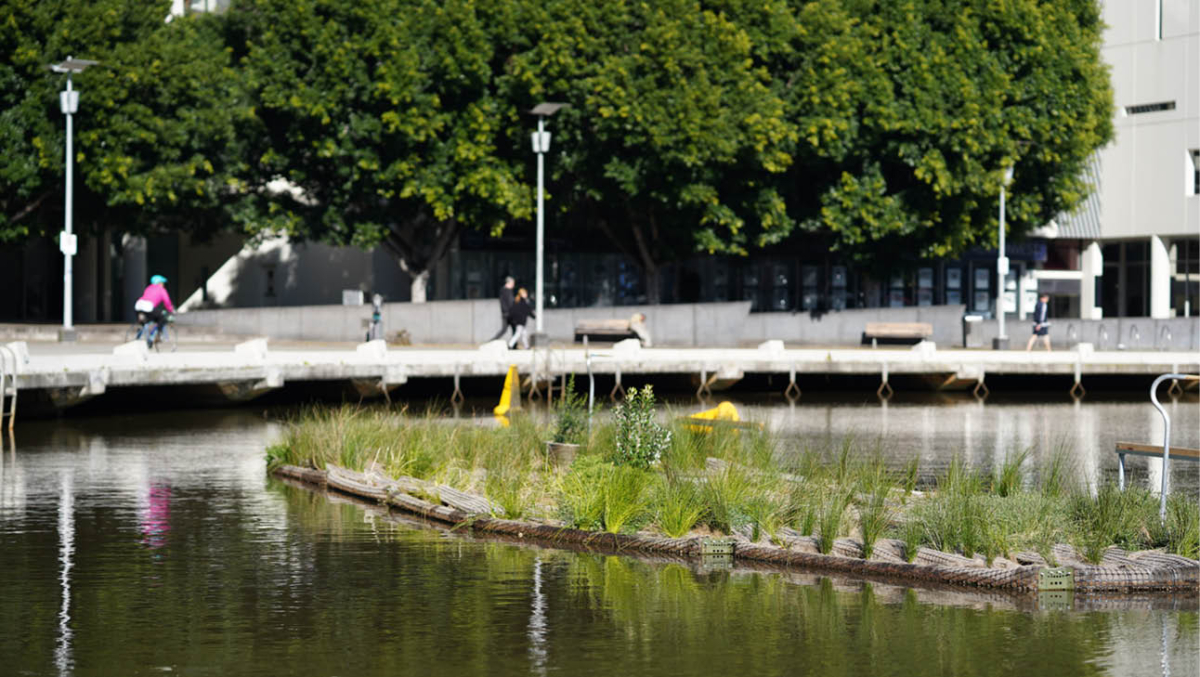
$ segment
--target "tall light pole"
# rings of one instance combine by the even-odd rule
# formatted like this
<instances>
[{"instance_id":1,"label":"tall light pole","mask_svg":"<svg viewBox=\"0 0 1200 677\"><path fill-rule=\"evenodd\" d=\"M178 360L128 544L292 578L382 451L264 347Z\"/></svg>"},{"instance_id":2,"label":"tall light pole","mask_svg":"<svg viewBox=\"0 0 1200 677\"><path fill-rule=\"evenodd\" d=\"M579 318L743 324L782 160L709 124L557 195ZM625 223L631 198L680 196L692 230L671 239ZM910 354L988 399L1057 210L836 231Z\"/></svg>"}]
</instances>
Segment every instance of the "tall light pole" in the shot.
<instances>
[{"instance_id":1,"label":"tall light pole","mask_svg":"<svg viewBox=\"0 0 1200 677\"><path fill-rule=\"evenodd\" d=\"M1005 327L1005 317L1004 298L1006 291L1006 279L1009 268L1009 261L1006 255L1006 187L1011 182L1014 170L1011 164L1006 168L1000 189L999 212L999 227L997 269L997 291L996 308L998 323L998 335L993 341L993 349L998 350L1007 349L1009 343Z\"/></svg>"},{"instance_id":2,"label":"tall light pole","mask_svg":"<svg viewBox=\"0 0 1200 677\"><path fill-rule=\"evenodd\" d=\"M543 324L544 272L544 220L543 197L544 171L544 155L549 149L552 135L544 129L545 118L549 117L569 104L545 102L538 104L529 112L538 117L538 131L532 134L532 146L537 158L536 271L535 298L535 322L534 345L544 342Z\"/></svg>"},{"instance_id":3,"label":"tall light pole","mask_svg":"<svg viewBox=\"0 0 1200 677\"><path fill-rule=\"evenodd\" d=\"M77 59L69 56L65 61L47 66L54 72L67 74L66 89L60 93L60 108L66 119L65 164L65 195L64 228L60 235L60 250L64 256L63 325L59 332L59 341L75 341L75 333L73 322L73 278L72 259L77 250L77 239L72 230L73 190L73 115L78 111L79 92L72 88L72 75L99 63L95 61Z\"/></svg>"}]
</instances>

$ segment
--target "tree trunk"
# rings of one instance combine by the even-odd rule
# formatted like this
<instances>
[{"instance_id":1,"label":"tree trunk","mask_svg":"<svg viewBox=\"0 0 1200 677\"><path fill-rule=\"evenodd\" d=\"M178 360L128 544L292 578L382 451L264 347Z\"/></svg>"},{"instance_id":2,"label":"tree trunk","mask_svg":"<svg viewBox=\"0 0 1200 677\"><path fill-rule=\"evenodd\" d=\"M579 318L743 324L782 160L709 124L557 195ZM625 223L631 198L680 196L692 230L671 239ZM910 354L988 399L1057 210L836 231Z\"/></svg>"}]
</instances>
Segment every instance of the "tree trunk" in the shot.
<instances>
[{"instance_id":1,"label":"tree trunk","mask_svg":"<svg viewBox=\"0 0 1200 677\"><path fill-rule=\"evenodd\" d=\"M410 299L411 303L425 303L427 300L427 287L430 271L426 269L415 274L411 274Z\"/></svg>"},{"instance_id":2,"label":"tree trunk","mask_svg":"<svg viewBox=\"0 0 1200 677\"><path fill-rule=\"evenodd\" d=\"M658 305L661 301L661 270L657 263L652 262L644 264L646 292L647 303L651 305Z\"/></svg>"}]
</instances>

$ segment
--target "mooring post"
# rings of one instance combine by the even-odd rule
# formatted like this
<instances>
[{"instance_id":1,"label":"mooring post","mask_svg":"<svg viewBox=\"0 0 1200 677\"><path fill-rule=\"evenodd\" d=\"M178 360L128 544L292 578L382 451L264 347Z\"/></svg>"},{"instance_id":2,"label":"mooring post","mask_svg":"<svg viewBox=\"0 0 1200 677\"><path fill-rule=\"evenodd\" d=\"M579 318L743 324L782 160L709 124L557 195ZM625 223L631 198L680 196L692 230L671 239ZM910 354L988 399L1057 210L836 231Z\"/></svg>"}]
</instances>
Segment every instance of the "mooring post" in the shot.
<instances>
[{"instance_id":1,"label":"mooring post","mask_svg":"<svg viewBox=\"0 0 1200 677\"><path fill-rule=\"evenodd\" d=\"M979 368L979 372L976 386L975 387L972 392L976 397L981 399L986 397L990 392L985 383L985 367L981 364Z\"/></svg>"},{"instance_id":2,"label":"mooring post","mask_svg":"<svg viewBox=\"0 0 1200 677\"><path fill-rule=\"evenodd\" d=\"M796 366L794 362L790 364L789 373L789 383L784 392L785 396L790 402L800 398L802 392L799 388L796 382Z\"/></svg>"},{"instance_id":3,"label":"mooring post","mask_svg":"<svg viewBox=\"0 0 1200 677\"><path fill-rule=\"evenodd\" d=\"M462 403L465 399L460 386L460 371L461 367L460 363L455 362L454 367L454 390L450 399L451 403L456 405Z\"/></svg>"},{"instance_id":4,"label":"mooring post","mask_svg":"<svg viewBox=\"0 0 1200 677\"><path fill-rule=\"evenodd\" d=\"M889 383L889 375L888 364L885 360L882 364L881 380L881 384L877 390L877 396L885 399L889 398L894 394L894 390ZM887 392L886 396L884 393L885 389Z\"/></svg>"},{"instance_id":5,"label":"mooring post","mask_svg":"<svg viewBox=\"0 0 1200 677\"><path fill-rule=\"evenodd\" d=\"M613 389L610 393L610 401L617 402L617 394L619 391L623 400L625 393L622 384L622 375L619 363L615 367L615 383Z\"/></svg>"},{"instance_id":6,"label":"mooring post","mask_svg":"<svg viewBox=\"0 0 1200 677\"><path fill-rule=\"evenodd\" d=\"M1074 383L1069 392L1076 399L1083 397L1086 392L1081 382L1082 366L1082 355L1078 353L1075 364L1074 379Z\"/></svg>"}]
</instances>

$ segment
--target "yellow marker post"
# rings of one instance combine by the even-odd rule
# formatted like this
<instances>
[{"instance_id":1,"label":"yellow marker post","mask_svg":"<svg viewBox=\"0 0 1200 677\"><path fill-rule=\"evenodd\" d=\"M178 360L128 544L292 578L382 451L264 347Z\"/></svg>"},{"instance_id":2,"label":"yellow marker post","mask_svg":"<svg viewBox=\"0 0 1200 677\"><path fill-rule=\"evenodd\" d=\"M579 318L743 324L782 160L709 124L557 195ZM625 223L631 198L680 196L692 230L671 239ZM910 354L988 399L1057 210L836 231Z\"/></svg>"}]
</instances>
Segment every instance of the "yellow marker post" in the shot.
<instances>
[{"instance_id":1,"label":"yellow marker post","mask_svg":"<svg viewBox=\"0 0 1200 677\"><path fill-rule=\"evenodd\" d=\"M498 416L502 416L507 414L511 411L521 409L520 392L520 383L516 365L510 365L504 384L499 403L493 410L494 414Z\"/></svg>"}]
</instances>

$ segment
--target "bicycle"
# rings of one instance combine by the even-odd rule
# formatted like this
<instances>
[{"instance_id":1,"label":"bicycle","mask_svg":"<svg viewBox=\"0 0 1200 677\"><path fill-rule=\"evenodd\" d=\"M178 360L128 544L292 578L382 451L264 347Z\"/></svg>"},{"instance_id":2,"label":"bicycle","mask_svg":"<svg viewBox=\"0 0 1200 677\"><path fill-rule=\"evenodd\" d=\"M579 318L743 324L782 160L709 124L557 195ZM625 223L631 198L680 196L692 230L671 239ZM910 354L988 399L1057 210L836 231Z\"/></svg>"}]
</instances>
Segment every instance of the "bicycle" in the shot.
<instances>
[{"instance_id":1,"label":"bicycle","mask_svg":"<svg viewBox=\"0 0 1200 677\"><path fill-rule=\"evenodd\" d=\"M165 319L161 324L152 317L139 313L139 320L145 317L144 321L136 320L125 332L125 343L137 340L145 340L148 347L160 353L164 345L170 352L174 352L178 349L177 338L178 329L174 326L174 319L173 315L167 315Z\"/></svg>"}]
</instances>

